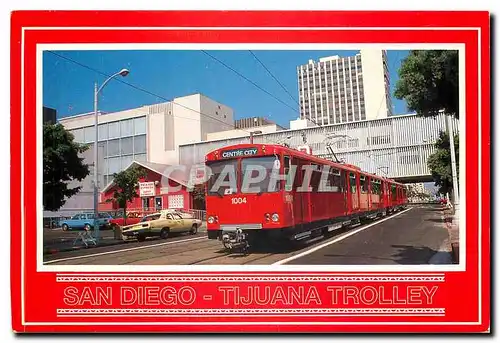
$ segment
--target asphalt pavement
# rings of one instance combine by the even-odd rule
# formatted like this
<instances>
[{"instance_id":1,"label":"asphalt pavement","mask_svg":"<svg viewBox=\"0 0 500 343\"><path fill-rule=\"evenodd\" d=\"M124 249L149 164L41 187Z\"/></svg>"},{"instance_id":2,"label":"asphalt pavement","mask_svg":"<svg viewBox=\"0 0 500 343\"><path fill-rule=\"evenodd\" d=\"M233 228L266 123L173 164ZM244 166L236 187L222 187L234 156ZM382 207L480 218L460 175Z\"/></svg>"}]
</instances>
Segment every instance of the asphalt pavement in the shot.
<instances>
[{"instance_id":1,"label":"asphalt pavement","mask_svg":"<svg viewBox=\"0 0 500 343\"><path fill-rule=\"evenodd\" d=\"M438 264L448 262L450 246L448 242L448 232L443 222L441 208L434 206L421 206L408 209L405 213L397 213L382 222L376 223L342 240L290 261L285 264L314 265L392 265L396 264L411 265L434 263Z\"/></svg>"}]
</instances>

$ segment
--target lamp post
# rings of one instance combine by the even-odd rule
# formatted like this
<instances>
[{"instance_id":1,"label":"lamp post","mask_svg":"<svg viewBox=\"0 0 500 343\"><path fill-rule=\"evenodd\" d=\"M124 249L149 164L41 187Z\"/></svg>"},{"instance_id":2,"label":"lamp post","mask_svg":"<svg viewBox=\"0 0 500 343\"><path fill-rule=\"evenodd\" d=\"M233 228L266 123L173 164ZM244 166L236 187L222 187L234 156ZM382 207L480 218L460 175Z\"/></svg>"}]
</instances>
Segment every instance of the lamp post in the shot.
<instances>
[{"instance_id":1,"label":"lamp post","mask_svg":"<svg viewBox=\"0 0 500 343\"><path fill-rule=\"evenodd\" d=\"M98 94L105 86L110 80L119 75L123 77L127 76L129 73L129 69L123 69L118 72L114 74L104 81L102 85L98 88L97 82L95 83L94 88L94 105L95 127L94 155L94 224L95 238L96 242L99 242L99 232L98 217L99 219L98 210L99 197L98 176Z\"/></svg>"},{"instance_id":2,"label":"lamp post","mask_svg":"<svg viewBox=\"0 0 500 343\"><path fill-rule=\"evenodd\" d=\"M250 134L250 144L253 144L253 140L254 134L262 134L262 131L258 130L260 131L251 131ZM256 117L255 119L257 119Z\"/></svg>"}]
</instances>

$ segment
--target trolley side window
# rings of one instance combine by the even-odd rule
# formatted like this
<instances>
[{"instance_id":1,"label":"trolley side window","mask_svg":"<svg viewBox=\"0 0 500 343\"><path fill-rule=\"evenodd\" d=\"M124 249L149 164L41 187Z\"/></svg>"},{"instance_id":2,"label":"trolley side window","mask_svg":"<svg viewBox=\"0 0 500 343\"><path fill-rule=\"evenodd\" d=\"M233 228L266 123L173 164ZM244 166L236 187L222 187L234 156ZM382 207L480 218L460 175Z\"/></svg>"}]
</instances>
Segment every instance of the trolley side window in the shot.
<instances>
[{"instance_id":1,"label":"trolley side window","mask_svg":"<svg viewBox=\"0 0 500 343\"><path fill-rule=\"evenodd\" d=\"M380 181L375 179L372 179L371 182L371 193L374 194L380 194L381 189L380 185Z\"/></svg>"},{"instance_id":2,"label":"trolley side window","mask_svg":"<svg viewBox=\"0 0 500 343\"><path fill-rule=\"evenodd\" d=\"M291 160L290 156L284 156L284 173L286 177L285 180L285 190L290 192L293 188L293 184L294 182L293 178L294 174L291 171Z\"/></svg>"},{"instance_id":3,"label":"trolley side window","mask_svg":"<svg viewBox=\"0 0 500 343\"><path fill-rule=\"evenodd\" d=\"M314 163L311 163L312 175L311 173L310 186L313 192L318 192L321 179L321 166Z\"/></svg>"},{"instance_id":4,"label":"trolley side window","mask_svg":"<svg viewBox=\"0 0 500 343\"><path fill-rule=\"evenodd\" d=\"M342 182L342 180L341 171L337 169L333 168L329 171L327 182L327 186L331 189L332 192L343 192L344 190L344 182Z\"/></svg>"},{"instance_id":5,"label":"trolley side window","mask_svg":"<svg viewBox=\"0 0 500 343\"><path fill-rule=\"evenodd\" d=\"M392 200L396 200L397 198L397 190L396 185L393 185L391 186Z\"/></svg>"},{"instance_id":6,"label":"trolley side window","mask_svg":"<svg viewBox=\"0 0 500 343\"><path fill-rule=\"evenodd\" d=\"M368 193L368 183L369 185L368 179L365 175L361 175L360 178L360 183L361 193Z\"/></svg>"},{"instance_id":7,"label":"trolley side window","mask_svg":"<svg viewBox=\"0 0 500 343\"><path fill-rule=\"evenodd\" d=\"M356 177L354 173L352 172L350 172L349 175L349 180L350 192L353 194L357 193L356 190Z\"/></svg>"},{"instance_id":8,"label":"trolley side window","mask_svg":"<svg viewBox=\"0 0 500 343\"><path fill-rule=\"evenodd\" d=\"M207 191L208 195L220 195L220 196L233 194L237 193L237 184L236 179L237 168L238 160L227 160L225 161L220 161L208 164L211 171L211 175L207 183Z\"/></svg>"}]
</instances>

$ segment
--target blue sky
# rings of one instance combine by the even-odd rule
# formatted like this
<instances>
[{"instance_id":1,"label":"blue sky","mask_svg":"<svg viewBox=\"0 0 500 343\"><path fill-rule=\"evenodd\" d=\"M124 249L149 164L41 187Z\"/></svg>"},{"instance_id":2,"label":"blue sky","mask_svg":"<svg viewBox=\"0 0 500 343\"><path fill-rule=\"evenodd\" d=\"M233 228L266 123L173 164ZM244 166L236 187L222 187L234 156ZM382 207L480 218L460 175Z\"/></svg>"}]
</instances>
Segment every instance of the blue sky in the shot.
<instances>
[{"instance_id":1,"label":"blue sky","mask_svg":"<svg viewBox=\"0 0 500 343\"><path fill-rule=\"evenodd\" d=\"M289 107L299 110L298 106L252 55L249 51L207 51L291 107L286 106L200 51L172 50L141 51L137 50L127 51L57 51L56 53L84 65L111 75L122 68L129 68L130 74L123 80L169 100L173 98L199 92L234 109L236 119L253 116L263 116L285 127L289 127L289 121L297 118L300 114ZM93 82L103 83L105 77L80 65L54 55L45 51L43 58L43 105L56 109L59 117L93 111ZM334 55L347 56L357 54L357 50L327 51L312 51L254 50L253 52L296 99L298 98L296 67L312 59ZM166 101L118 82L111 81L99 95L99 109L108 112L123 110ZM397 71L403 58L407 55L409 51L387 51L392 93L398 77ZM393 96L394 114L407 114L406 104Z\"/></svg>"}]
</instances>

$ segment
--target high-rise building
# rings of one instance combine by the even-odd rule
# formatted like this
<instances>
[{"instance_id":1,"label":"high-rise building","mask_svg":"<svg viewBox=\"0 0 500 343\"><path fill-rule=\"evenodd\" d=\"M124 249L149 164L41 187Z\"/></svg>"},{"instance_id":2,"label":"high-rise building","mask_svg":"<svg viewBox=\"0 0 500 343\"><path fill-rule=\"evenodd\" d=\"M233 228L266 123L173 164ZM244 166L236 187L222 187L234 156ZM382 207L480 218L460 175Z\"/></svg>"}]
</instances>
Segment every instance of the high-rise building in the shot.
<instances>
[{"instance_id":1,"label":"high-rise building","mask_svg":"<svg viewBox=\"0 0 500 343\"><path fill-rule=\"evenodd\" d=\"M390 81L386 50L372 49L370 50L362 50L354 56L341 57L337 56L332 56L321 58L317 61L311 60L306 64L297 67L298 83L301 118L311 120L319 125L324 125L384 118L392 114L392 103L390 93Z\"/></svg>"}]
</instances>

